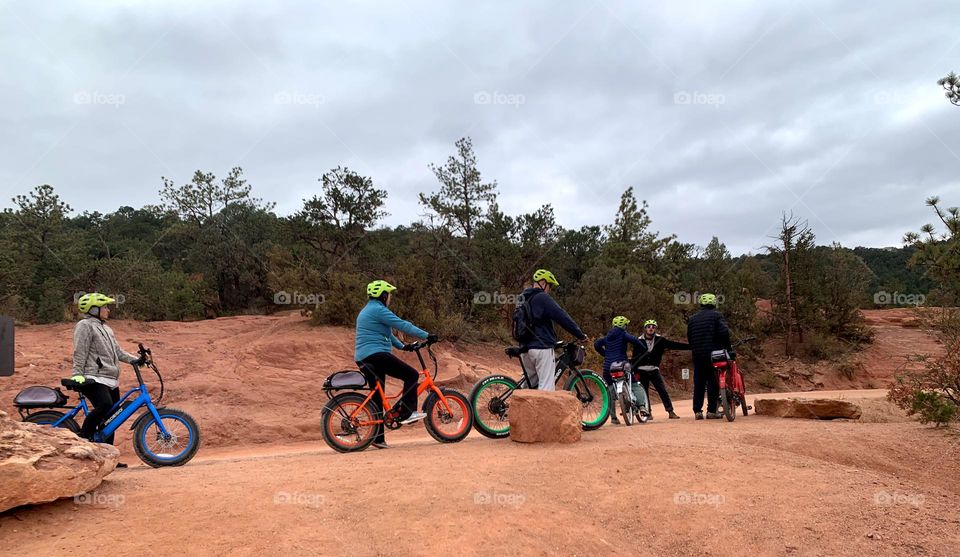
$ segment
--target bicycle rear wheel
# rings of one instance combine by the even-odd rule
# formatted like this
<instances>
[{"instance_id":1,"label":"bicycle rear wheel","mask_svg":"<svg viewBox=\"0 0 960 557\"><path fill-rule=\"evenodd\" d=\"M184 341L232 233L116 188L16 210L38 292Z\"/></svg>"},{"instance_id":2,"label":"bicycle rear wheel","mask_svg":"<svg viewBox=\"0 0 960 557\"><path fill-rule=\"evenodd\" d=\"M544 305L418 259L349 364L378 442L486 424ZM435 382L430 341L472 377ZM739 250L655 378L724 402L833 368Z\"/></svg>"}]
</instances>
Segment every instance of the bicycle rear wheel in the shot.
<instances>
[{"instance_id":1,"label":"bicycle rear wheel","mask_svg":"<svg viewBox=\"0 0 960 557\"><path fill-rule=\"evenodd\" d=\"M364 405L365 397L357 393L350 392L336 395L324 405L321 414L321 424L324 441L336 451L343 453L360 451L368 447L373 441L380 424L372 423L380 418L371 408L372 404ZM353 420L349 417L356 412Z\"/></svg>"},{"instance_id":2,"label":"bicycle rear wheel","mask_svg":"<svg viewBox=\"0 0 960 557\"><path fill-rule=\"evenodd\" d=\"M42 410L44 411L35 412L22 419L22 421L43 425L52 425L61 419L65 414L61 412L52 410ZM67 429L74 433L79 435L80 427L73 418L68 418L61 423L60 427Z\"/></svg>"},{"instance_id":3,"label":"bicycle rear wheel","mask_svg":"<svg viewBox=\"0 0 960 557\"><path fill-rule=\"evenodd\" d=\"M732 405L733 401L736 401L735 396L732 390L728 388L721 389L721 398L720 402L723 408L724 414L727 420L731 422L735 420L736 414L736 410Z\"/></svg>"},{"instance_id":4,"label":"bicycle rear wheel","mask_svg":"<svg viewBox=\"0 0 960 557\"><path fill-rule=\"evenodd\" d=\"M634 420L634 407L628 392L622 389L618 396L624 422L628 426L632 425Z\"/></svg>"},{"instance_id":5,"label":"bicycle rear wheel","mask_svg":"<svg viewBox=\"0 0 960 557\"><path fill-rule=\"evenodd\" d=\"M509 436L510 427L508 417L509 401L508 397L517 387L517 383L511 378L504 375L491 375L480 380L473 389L470 396L470 400L474 421L474 428L485 437L496 439L505 438Z\"/></svg>"}]
</instances>

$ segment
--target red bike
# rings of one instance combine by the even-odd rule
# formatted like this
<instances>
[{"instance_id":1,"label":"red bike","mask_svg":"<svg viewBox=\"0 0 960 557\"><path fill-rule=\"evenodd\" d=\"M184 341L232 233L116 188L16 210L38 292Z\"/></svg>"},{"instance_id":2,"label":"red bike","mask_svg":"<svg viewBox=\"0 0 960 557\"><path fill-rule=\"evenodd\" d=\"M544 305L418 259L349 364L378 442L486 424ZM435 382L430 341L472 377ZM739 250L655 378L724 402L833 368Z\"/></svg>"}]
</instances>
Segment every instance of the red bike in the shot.
<instances>
[{"instance_id":1,"label":"red bike","mask_svg":"<svg viewBox=\"0 0 960 557\"><path fill-rule=\"evenodd\" d=\"M745 417L752 408L747 403L743 376L737 364L735 348L747 342L755 340L755 337L749 337L741 340L731 346L731 350L718 350L711 353L712 364L718 376L720 396L719 403L723 413L728 421L733 421L736 416L736 409L738 405Z\"/></svg>"}]
</instances>

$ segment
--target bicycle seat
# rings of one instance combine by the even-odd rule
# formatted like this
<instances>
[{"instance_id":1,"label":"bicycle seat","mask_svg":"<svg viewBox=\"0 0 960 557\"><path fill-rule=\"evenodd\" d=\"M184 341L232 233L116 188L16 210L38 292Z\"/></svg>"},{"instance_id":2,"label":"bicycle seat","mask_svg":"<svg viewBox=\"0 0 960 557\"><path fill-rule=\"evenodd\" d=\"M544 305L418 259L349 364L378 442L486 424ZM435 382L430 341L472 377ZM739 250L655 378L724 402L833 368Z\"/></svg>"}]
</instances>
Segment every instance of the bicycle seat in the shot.
<instances>
[{"instance_id":1,"label":"bicycle seat","mask_svg":"<svg viewBox=\"0 0 960 557\"><path fill-rule=\"evenodd\" d=\"M61 379L61 385L70 390L80 392L80 390L83 386L83 384L77 382L71 379Z\"/></svg>"},{"instance_id":2,"label":"bicycle seat","mask_svg":"<svg viewBox=\"0 0 960 557\"><path fill-rule=\"evenodd\" d=\"M521 354L526 353L528 349L521 347L509 347L505 349L505 353L508 357L513 358L519 358Z\"/></svg>"}]
</instances>

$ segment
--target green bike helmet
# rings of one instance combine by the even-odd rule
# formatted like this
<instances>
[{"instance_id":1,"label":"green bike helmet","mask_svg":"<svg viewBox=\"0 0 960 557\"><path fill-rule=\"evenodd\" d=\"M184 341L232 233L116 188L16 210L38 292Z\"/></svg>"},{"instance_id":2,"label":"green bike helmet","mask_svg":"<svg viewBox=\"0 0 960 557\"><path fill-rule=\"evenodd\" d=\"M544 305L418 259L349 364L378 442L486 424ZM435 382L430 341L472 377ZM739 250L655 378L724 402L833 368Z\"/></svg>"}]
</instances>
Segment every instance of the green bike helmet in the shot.
<instances>
[{"instance_id":1,"label":"green bike helmet","mask_svg":"<svg viewBox=\"0 0 960 557\"><path fill-rule=\"evenodd\" d=\"M102 307L116 301L114 299L99 293L88 293L90 294L85 294L78 299L77 306L81 313L87 313L94 307Z\"/></svg>"},{"instance_id":2,"label":"green bike helmet","mask_svg":"<svg viewBox=\"0 0 960 557\"><path fill-rule=\"evenodd\" d=\"M651 325L658 328L658 324L656 320L652 319L649 319L644 322L644 327L650 326Z\"/></svg>"},{"instance_id":3,"label":"green bike helmet","mask_svg":"<svg viewBox=\"0 0 960 557\"><path fill-rule=\"evenodd\" d=\"M538 269L533 275L533 280L535 283L544 280L548 283L554 286L559 286L559 283L553 273L548 270L542 269Z\"/></svg>"},{"instance_id":4,"label":"green bike helmet","mask_svg":"<svg viewBox=\"0 0 960 557\"><path fill-rule=\"evenodd\" d=\"M709 293L704 293L699 298L699 304L702 306L717 306L717 298L715 294Z\"/></svg>"},{"instance_id":5,"label":"green bike helmet","mask_svg":"<svg viewBox=\"0 0 960 557\"><path fill-rule=\"evenodd\" d=\"M389 293L394 291L398 288L383 280L375 280L367 285L367 295L371 298L378 298L385 292Z\"/></svg>"},{"instance_id":6,"label":"green bike helmet","mask_svg":"<svg viewBox=\"0 0 960 557\"><path fill-rule=\"evenodd\" d=\"M625 328L631 321L626 317L621 315L613 318L612 323L613 327Z\"/></svg>"}]
</instances>

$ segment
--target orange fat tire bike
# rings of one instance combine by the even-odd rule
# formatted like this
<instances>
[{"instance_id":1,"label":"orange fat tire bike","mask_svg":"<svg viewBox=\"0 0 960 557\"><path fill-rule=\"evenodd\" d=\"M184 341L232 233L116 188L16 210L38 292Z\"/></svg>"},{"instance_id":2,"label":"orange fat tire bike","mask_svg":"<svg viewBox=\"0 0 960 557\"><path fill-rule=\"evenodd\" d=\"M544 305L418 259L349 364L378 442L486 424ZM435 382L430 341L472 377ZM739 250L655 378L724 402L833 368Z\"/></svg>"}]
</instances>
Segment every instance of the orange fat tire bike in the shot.
<instances>
[{"instance_id":1,"label":"orange fat tire bike","mask_svg":"<svg viewBox=\"0 0 960 557\"><path fill-rule=\"evenodd\" d=\"M400 399L401 393L388 397L382 383L372 373L350 370L334 373L324 381L323 390L329 399L321 413L321 424L324 441L333 449L342 453L361 451L365 449L374 441L378 429L382 426L392 430L401 428L399 409L391 408L390 399ZM442 443L459 442L467 436L473 426L473 411L467 397L458 391L437 385L438 362L431 348L432 341L421 341L410 346L420 361L422 379L417 386L417 396L428 393L422 408L427 415L424 421L425 428L433 438ZM430 374L421 352L425 348L434 365L434 374ZM373 404L375 397L379 397L380 405Z\"/></svg>"}]
</instances>

